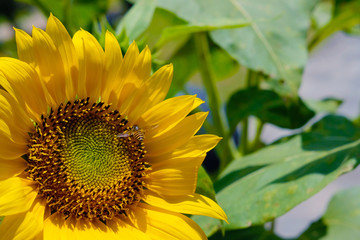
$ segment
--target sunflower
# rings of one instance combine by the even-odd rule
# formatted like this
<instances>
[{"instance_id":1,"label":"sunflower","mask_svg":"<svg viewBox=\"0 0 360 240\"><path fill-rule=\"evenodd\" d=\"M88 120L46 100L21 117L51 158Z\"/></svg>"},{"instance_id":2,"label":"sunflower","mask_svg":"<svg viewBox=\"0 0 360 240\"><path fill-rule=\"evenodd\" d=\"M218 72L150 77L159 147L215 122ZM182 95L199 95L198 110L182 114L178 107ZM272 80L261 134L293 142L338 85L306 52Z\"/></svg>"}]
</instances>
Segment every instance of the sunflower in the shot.
<instances>
[{"instance_id":1,"label":"sunflower","mask_svg":"<svg viewBox=\"0 0 360 240\"><path fill-rule=\"evenodd\" d=\"M205 120L207 113L188 114L203 102L195 96L180 96L164 100L170 85L173 73L172 65L165 65L151 76L151 54L148 46L140 53L136 44L132 43L123 58L117 39L110 32L106 32L105 51L91 34L83 30L76 32L72 39L60 21L50 14L45 31L34 27L31 36L19 29L15 29L19 60L11 58L0 58L0 83L2 87L0 98L0 216L6 216L0 226L0 239L207 239L199 226L184 214L204 215L225 220L226 216L222 209L212 200L195 192L198 170L207 152L215 146L220 138L213 135L195 135Z\"/></svg>"}]
</instances>

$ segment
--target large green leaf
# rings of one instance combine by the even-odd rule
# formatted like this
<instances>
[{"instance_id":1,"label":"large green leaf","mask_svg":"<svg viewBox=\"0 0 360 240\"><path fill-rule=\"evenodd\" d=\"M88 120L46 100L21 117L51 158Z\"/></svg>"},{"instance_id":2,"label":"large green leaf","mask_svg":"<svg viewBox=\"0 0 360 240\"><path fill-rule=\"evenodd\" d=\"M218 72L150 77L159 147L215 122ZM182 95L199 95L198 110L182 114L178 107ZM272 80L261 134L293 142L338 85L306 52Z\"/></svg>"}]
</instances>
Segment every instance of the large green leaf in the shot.
<instances>
[{"instance_id":1,"label":"large green leaf","mask_svg":"<svg viewBox=\"0 0 360 240\"><path fill-rule=\"evenodd\" d=\"M218 232L210 237L209 240L238 240L245 239L243 240L251 239L258 240L256 239L267 240L281 240L281 238L277 237L273 232L265 230L263 226L257 226L255 227L251 227L246 229L242 229L230 231L226 231L225 233Z\"/></svg>"},{"instance_id":2,"label":"large green leaf","mask_svg":"<svg viewBox=\"0 0 360 240\"><path fill-rule=\"evenodd\" d=\"M230 129L234 130L238 123L245 118L251 115L255 116L267 123L271 123L284 128L288 128L292 129L301 127L314 116L314 112L305 105L300 98L295 102L288 102L274 91L268 90L262 90L254 88L241 90L233 94L229 100L227 106L227 114L229 121Z\"/></svg>"},{"instance_id":3,"label":"large green leaf","mask_svg":"<svg viewBox=\"0 0 360 240\"><path fill-rule=\"evenodd\" d=\"M246 228L252 225L262 224L275 218L285 213L298 204L315 194L340 175L351 170L358 164L360 153L359 129L355 128L353 124L345 118L336 116L328 116L314 125L312 131L295 136L284 142L267 147L257 152L232 162L220 176L219 180L215 182L215 189L218 193L216 197L220 205L228 215L230 225L224 225L226 229ZM219 227L216 221L197 216L193 218L205 229L207 235L215 232Z\"/></svg>"},{"instance_id":4,"label":"large green leaf","mask_svg":"<svg viewBox=\"0 0 360 240\"><path fill-rule=\"evenodd\" d=\"M326 240L349 239L360 239L360 187L355 187L350 189L344 190L338 193L334 196L329 204L328 208L322 220L327 226L327 232L326 236L322 239Z\"/></svg>"},{"instance_id":5,"label":"large green leaf","mask_svg":"<svg viewBox=\"0 0 360 240\"><path fill-rule=\"evenodd\" d=\"M183 90L185 86L189 79L195 75L199 70L199 57L197 56L193 37L190 40L179 50L176 53L169 61L173 62L174 68L174 75L172 84L169 92L168 97L174 96L177 92ZM232 59L224 50L213 44L210 44L210 48L211 60L210 62L214 76L217 81L223 80L235 74L239 70L239 66L237 62ZM232 90L235 90L233 86L232 84ZM218 90L227 90L223 88Z\"/></svg>"},{"instance_id":6,"label":"large green leaf","mask_svg":"<svg viewBox=\"0 0 360 240\"><path fill-rule=\"evenodd\" d=\"M349 189L343 190L335 194L331 200L329 204L326 212L322 218L318 221L313 223L308 230L301 235L299 239L301 240L316 239L328 240L349 239L360 239L360 187L354 187Z\"/></svg>"},{"instance_id":7,"label":"large green leaf","mask_svg":"<svg viewBox=\"0 0 360 240\"><path fill-rule=\"evenodd\" d=\"M186 0L182 1L170 0L158 0L158 6L173 12L192 25L217 26L221 23L238 22L251 22L251 26L242 28L217 30L211 32L211 36L216 43L224 49L241 64L258 71L262 71L274 78L281 79L276 86L277 91L289 95L297 95L297 91L300 81L299 69L303 68L306 62L307 57L306 34L309 24L310 12L316 1L312 0L274 0L270 2L266 0L260 0L256 1L248 0Z\"/></svg>"},{"instance_id":8,"label":"large green leaf","mask_svg":"<svg viewBox=\"0 0 360 240\"><path fill-rule=\"evenodd\" d=\"M179 37L183 35L200 32L211 31L219 29L228 29L244 27L250 25L250 22L244 20L240 20L236 22L223 22L219 21L216 25L204 25L200 23L185 24L171 27L164 29L163 34L162 32L161 38L157 44L157 46L161 46L166 43Z\"/></svg>"},{"instance_id":9,"label":"large green leaf","mask_svg":"<svg viewBox=\"0 0 360 240\"><path fill-rule=\"evenodd\" d=\"M130 41L137 39L149 26L152 18L155 11L156 5L156 0L139 0L127 13L124 17L120 22L116 29L116 34L120 34L125 31Z\"/></svg>"},{"instance_id":10,"label":"large green leaf","mask_svg":"<svg viewBox=\"0 0 360 240\"><path fill-rule=\"evenodd\" d=\"M172 41L162 45L160 49L157 45L161 38L165 29L166 29L185 24L185 21L179 18L172 13L163 9L157 8L155 11L147 29L139 36L138 40L145 42L151 49L153 54L156 59L164 61L169 60L169 58L173 56L175 52L179 50L189 39L189 35L184 34L184 35L178 37Z\"/></svg>"}]
</instances>

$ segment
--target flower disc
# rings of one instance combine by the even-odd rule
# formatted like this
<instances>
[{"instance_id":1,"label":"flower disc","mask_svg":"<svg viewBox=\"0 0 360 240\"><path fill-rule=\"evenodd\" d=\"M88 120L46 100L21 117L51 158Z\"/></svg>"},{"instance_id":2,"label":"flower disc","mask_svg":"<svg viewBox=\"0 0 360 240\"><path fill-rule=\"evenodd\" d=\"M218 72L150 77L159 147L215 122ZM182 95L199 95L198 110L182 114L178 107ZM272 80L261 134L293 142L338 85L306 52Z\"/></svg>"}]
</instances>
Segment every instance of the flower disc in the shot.
<instances>
[{"instance_id":1,"label":"flower disc","mask_svg":"<svg viewBox=\"0 0 360 240\"><path fill-rule=\"evenodd\" d=\"M73 103L69 102L64 106L60 105L56 112L51 111L48 117L42 117L42 123L36 126L36 133L31 136L30 152L27 157L28 165L27 171L31 179L39 183L39 194L45 197L50 207L52 212L61 212L68 216L74 216L78 218L97 218L101 220L111 219L114 215L124 214L128 205L138 202L143 186L142 178L145 174L146 166L142 159L145 153L143 142L131 135L124 137L117 136L130 128L126 127L127 121L121 117L117 111L111 111L109 105L105 106L103 102L90 104L89 99L85 100L77 100Z\"/></svg>"}]
</instances>

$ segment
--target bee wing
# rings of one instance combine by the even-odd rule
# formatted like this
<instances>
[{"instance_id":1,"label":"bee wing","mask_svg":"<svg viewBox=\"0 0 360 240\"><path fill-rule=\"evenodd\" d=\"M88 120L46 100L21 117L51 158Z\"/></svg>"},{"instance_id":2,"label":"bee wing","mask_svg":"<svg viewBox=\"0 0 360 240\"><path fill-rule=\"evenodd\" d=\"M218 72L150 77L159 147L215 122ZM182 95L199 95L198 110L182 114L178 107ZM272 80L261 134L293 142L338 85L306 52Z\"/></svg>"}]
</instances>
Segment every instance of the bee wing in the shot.
<instances>
[{"instance_id":1,"label":"bee wing","mask_svg":"<svg viewBox=\"0 0 360 240\"><path fill-rule=\"evenodd\" d=\"M145 128L144 127L144 131L152 130L158 127L160 125L157 124L155 125L149 126Z\"/></svg>"},{"instance_id":2,"label":"bee wing","mask_svg":"<svg viewBox=\"0 0 360 240\"><path fill-rule=\"evenodd\" d=\"M130 132L124 132L119 134L115 137L121 138L119 137L129 137L130 136Z\"/></svg>"}]
</instances>

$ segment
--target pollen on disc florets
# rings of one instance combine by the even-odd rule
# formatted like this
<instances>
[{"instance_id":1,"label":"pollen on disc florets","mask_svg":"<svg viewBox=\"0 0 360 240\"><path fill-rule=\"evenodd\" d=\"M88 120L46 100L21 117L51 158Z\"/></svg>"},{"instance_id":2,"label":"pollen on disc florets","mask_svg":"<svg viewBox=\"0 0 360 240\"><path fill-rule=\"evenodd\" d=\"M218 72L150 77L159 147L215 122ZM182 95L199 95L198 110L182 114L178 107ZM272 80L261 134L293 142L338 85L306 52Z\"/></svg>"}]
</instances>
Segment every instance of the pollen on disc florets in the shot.
<instances>
[{"instance_id":1,"label":"pollen on disc florets","mask_svg":"<svg viewBox=\"0 0 360 240\"><path fill-rule=\"evenodd\" d=\"M52 213L58 212L62 213L67 217L86 218L91 219L96 218L104 221L118 215L125 214L129 206L136 203L140 200L144 184L143 180L148 166L143 160L145 153L143 142L132 136L118 138L117 136L131 127L127 126L127 120L121 117L117 110L110 110L110 105L106 105L102 102L96 103L90 103L88 98L60 105L55 111L51 110L47 117L42 117L41 124L36 124L34 133L30 136L29 152L26 157L28 164L26 171L31 179L38 183L39 195L46 199Z\"/></svg>"}]
</instances>

